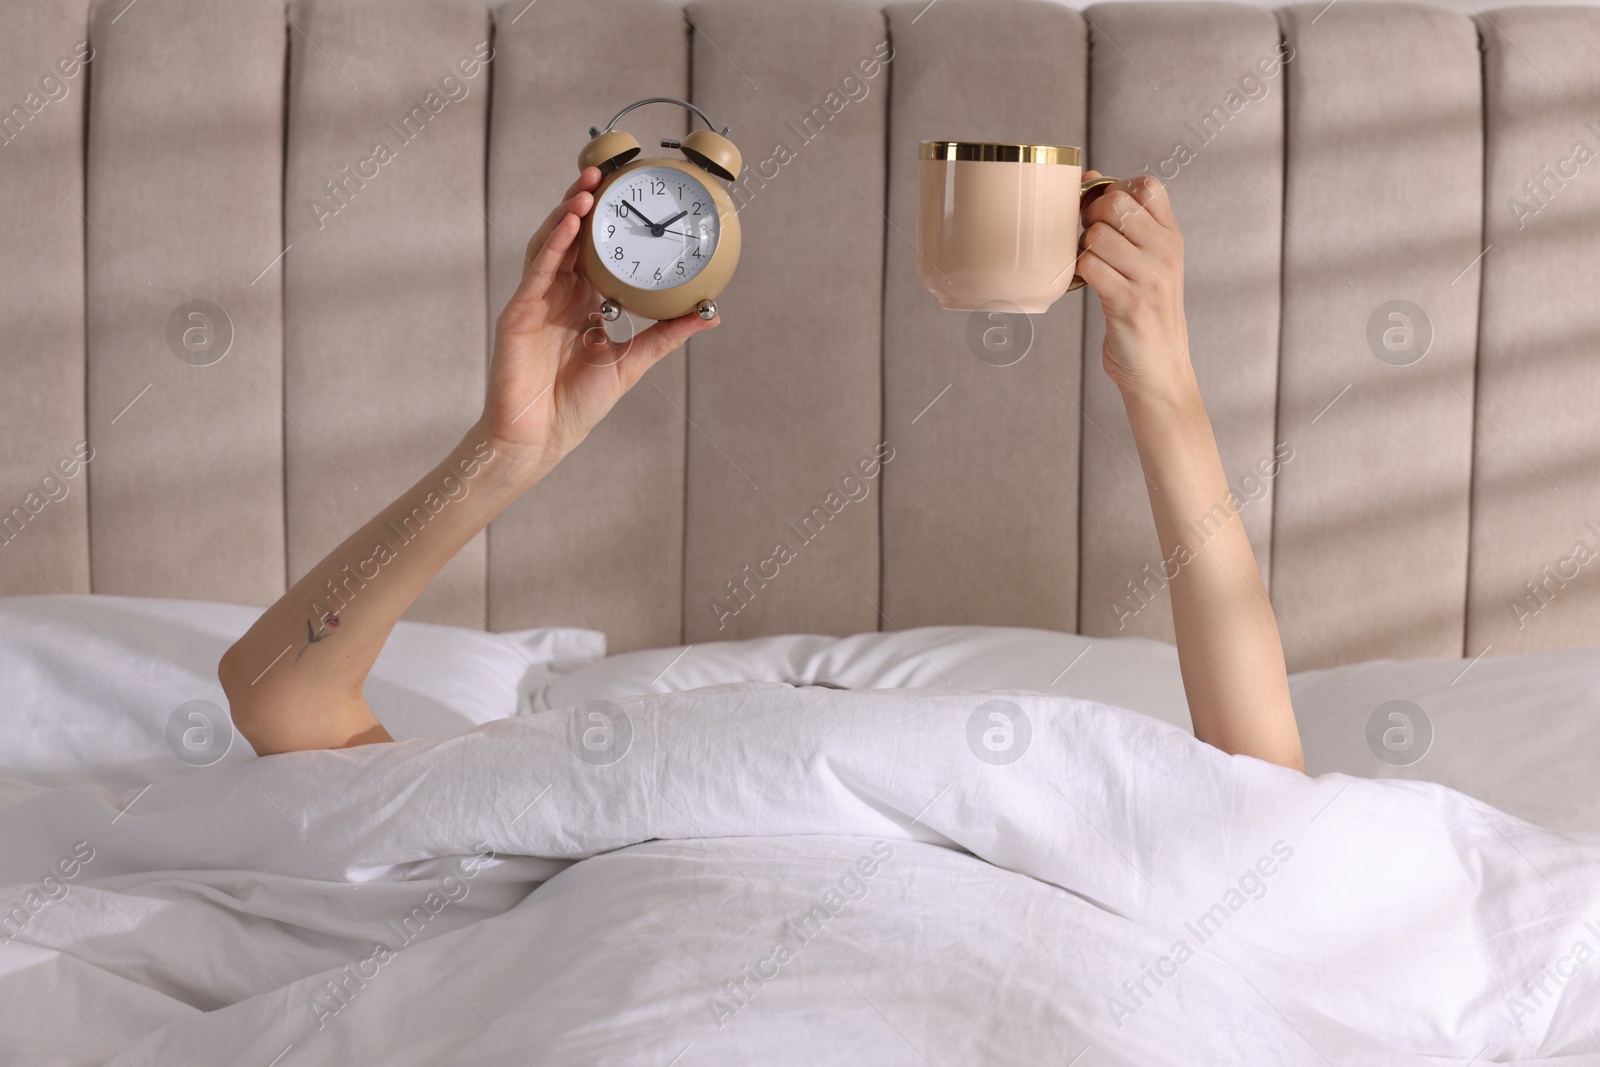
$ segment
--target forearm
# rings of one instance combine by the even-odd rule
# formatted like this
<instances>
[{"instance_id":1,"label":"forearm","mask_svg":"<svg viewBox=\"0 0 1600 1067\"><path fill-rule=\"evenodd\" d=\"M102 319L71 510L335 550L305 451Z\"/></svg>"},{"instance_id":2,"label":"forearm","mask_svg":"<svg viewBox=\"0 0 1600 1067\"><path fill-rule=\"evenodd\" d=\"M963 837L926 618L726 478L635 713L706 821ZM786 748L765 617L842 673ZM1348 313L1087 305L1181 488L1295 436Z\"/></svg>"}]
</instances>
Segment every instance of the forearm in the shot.
<instances>
[{"instance_id":1,"label":"forearm","mask_svg":"<svg viewBox=\"0 0 1600 1067\"><path fill-rule=\"evenodd\" d=\"M363 684L394 624L448 560L541 475L506 447L497 448L480 423L429 473L355 532L294 584L224 656L219 671L236 725L260 753L389 740L361 697Z\"/></svg>"},{"instance_id":2,"label":"forearm","mask_svg":"<svg viewBox=\"0 0 1600 1067\"><path fill-rule=\"evenodd\" d=\"M1185 358L1173 383L1164 389L1125 389L1124 399L1143 468L1169 586L1181 670L1196 737L1219 748L1303 770L1303 754L1290 699L1283 653L1274 613L1227 481L1198 386Z\"/></svg>"}]
</instances>

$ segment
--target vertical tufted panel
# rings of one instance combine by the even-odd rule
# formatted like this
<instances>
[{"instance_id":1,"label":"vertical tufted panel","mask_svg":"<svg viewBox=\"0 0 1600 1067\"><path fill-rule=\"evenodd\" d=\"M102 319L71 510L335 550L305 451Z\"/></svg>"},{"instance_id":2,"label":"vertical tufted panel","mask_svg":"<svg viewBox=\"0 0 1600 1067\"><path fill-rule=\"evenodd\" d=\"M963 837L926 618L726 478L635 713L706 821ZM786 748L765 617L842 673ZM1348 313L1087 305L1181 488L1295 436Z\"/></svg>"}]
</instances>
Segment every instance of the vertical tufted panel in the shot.
<instances>
[{"instance_id":1,"label":"vertical tufted panel","mask_svg":"<svg viewBox=\"0 0 1600 1067\"><path fill-rule=\"evenodd\" d=\"M724 324L690 344L684 636L692 641L794 631L846 633L878 628L878 477L860 480L856 465L882 441L880 410L884 155L888 69L868 78L861 72L887 38L882 14L872 6L844 0L793 5L777 0L708 0L685 7L698 31L691 37L694 98L720 124L731 124L746 170L733 190L745 241L739 270L719 303Z\"/></svg>"},{"instance_id":2,"label":"vertical tufted panel","mask_svg":"<svg viewBox=\"0 0 1600 1067\"><path fill-rule=\"evenodd\" d=\"M1600 102L1600 9L1575 7L1487 11L1478 19L1485 51L1486 131L1485 241L1492 246L1482 261L1482 311L1473 503L1468 649L1474 655L1489 645L1496 654L1600 643L1600 438L1600 305L1594 297L1600 286Z\"/></svg>"},{"instance_id":3,"label":"vertical tufted panel","mask_svg":"<svg viewBox=\"0 0 1600 1067\"><path fill-rule=\"evenodd\" d=\"M88 89L87 0L5 0L0 11L0 195L0 227L6 254L0 272L0 372L7 384L0 396L0 595L51 592L51 584L65 593L89 591L87 478L76 462L75 446L87 438L84 420L84 286L83 157L85 104Z\"/></svg>"},{"instance_id":4,"label":"vertical tufted panel","mask_svg":"<svg viewBox=\"0 0 1600 1067\"><path fill-rule=\"evenodd\" d=\"M918 144L927 138L1085 145L1086 38L1083 18L1068 6L1015 0L893 4L886 8L895 51L890 139L890 231L886 241L884 374L885 436L897 450L884 475L884 607L888 628L941 623L1001 624L1075 630L1077 619L1081 351L1083 294L1067 294L1042 315L1031 316L1032 346L1019 361L1004 367L980 360L968 337L990 325L965 313L941 310L917 280L914 245Z\"/></svg>"},{"instance_id":5,"label":"vertical tufted panel","mask_svg":"<svg viewBox=\"0 0 1600 1067\"><path fill-rule=\"evenodd\" d=\"M1089 9L1091 57L1089 162L1098 170L1120 176L1147 174L1164 181L1185 239L1185 301L1191 355L1230 483L1240 501L1240 516L1265 577L1270 570L1272 486L1296 442L1275 438L1283 219L1274 205L1283 184L1285 69L1278 23L1271 13L1228 3L1133 3L1101 4ZM1122 399L1100 364L1105 322L1097 299L1088 302L1085 335L1081 605L1080 632L1102 635L1140 635L1171 641L1174 634L1161 552ZM1193 531L1185 542L1199 552L1210 527Z\"/></svg>"},{"instance_id":6,"label":"vertical tufted panel","mask_svg":"<svg viewBox=\"0 0 1600 1067\"><path fill-rule=\"evenodd\" d=\"M1278 436L1295 443L1296 456L1278 476L1271 583L1291 670L1386 656L1461 655L1464 639L1477 295L1471 263L1482 251L1482 80L1476 31L1469 19L1439 8L1394 3L1316 4L1289 7L1280 13L1290 46L1282 355ZM1392 300L1421 308L1391 320ZM1431 322L1431 341L1420 361L1393 365L1417 357Z\"/></svg>"},{"instance_id":7,"label":"vertical tufted panel","mask_svg":"<svg viewBox=\"0 0 1600 1067\"><path fill-rule=\"evenodd\" d=\"M497 628L543 625L582 625L605 630L611 652L678 643L681 636L686 354L680 350L660 362L553 474L498 518L489 530L490 618ZM577 157L591 125L600 127L629 102L651 96L688 96L688 26L672 5L651 0L508 0L496 9L493 127L490 150L489 199L490 327L520 278L526 241L577 174ZM618 126L636 135L646 155L663 155L659 139L684 135L688 114L673 105L651 105L626 114Z\"/></svg>"},{"instance_id":8,"label":"vertical tufted panel","mask_svg":"<svg viewBox=\"0 0 1600 1067\"><path fill-rule=\"evenodd\" d=\"M490 73L480 60L490 49L488 11L473 0L307 0L290 8L297 29L290 50L284 261L265 278L285 279L285 391L289 579L297 579L368 518L436 465L480 415L486 378L484 165ZM420 596L407 617L477 627L485 626L486 538L480 535L466 546Z\"/></svg>"},{"instance_id":9,"label":"vertical tufted panel","mask_svg":"<svg viewBox=\"0 0 1600 1067\"><path fill-rule=\"evenodd\" d=\"M218 4L203 0L107 0L92 7L89 39L95 51L89 82L86 268L89 432L95 452L89 469L92 586L95 592L265 603L283 592L282 434L276 404L282 373L281 295L273 276L257 277L280 252L283 94L286 30L283 17L268 4ZM192 301L210 302L197 319L181 308ZM231 323L231 343L218 362L199 366L219 353Z\"/></svg>"}]
</instances>

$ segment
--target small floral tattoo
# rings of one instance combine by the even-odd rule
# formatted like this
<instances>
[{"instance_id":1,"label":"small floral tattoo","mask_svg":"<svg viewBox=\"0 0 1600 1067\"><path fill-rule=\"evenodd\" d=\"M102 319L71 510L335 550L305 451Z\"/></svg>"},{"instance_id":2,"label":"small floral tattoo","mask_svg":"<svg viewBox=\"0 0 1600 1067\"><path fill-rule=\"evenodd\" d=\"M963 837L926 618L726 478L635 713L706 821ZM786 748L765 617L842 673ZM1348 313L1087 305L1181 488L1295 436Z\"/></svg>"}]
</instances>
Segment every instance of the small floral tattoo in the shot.
<instances>
[{"instance_id":1,"label":"small floral tattoo","mask_svg":"<svg viewBox=\"0 0 1600 1067\"><path fill-rule=\"evenodd\" d=\"M331 636L330 629L337 629L340 625L340 619L337 612L327 612L322 618L320 627L314 628L310 620L306 622L308 635L307 643L296 656L296 662L311 645L326 639Z\"/></svg>"}]
</instances>

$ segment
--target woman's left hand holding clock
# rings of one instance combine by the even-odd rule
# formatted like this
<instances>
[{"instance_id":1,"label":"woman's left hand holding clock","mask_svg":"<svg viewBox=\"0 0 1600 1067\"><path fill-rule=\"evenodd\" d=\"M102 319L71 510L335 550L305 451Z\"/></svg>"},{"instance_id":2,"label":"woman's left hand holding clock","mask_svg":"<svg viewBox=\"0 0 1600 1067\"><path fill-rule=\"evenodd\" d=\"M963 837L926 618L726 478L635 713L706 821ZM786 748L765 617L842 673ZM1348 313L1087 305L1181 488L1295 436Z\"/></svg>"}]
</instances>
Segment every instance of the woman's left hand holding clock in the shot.
<instances>
[{"instance_id":1,"label":"woman's left hand holding clock","mask_svg":"<svg viewBox=\"0 0 1600 1067\"><path fill-rule=\"evenodd\" d=\"M520 285L497 319L494 350L481 428L497 450L504 449L529 479L537 480L577 445L649 368L696 333L718 326L720 318L704 321L694 312L655 324L628 341L615 343L606 335L596 310L600 296L581 271L577 239L582 219L595 207L593 192L603 177L597 167L586 168L529 240Z\"/></svg>"}]
</instances>

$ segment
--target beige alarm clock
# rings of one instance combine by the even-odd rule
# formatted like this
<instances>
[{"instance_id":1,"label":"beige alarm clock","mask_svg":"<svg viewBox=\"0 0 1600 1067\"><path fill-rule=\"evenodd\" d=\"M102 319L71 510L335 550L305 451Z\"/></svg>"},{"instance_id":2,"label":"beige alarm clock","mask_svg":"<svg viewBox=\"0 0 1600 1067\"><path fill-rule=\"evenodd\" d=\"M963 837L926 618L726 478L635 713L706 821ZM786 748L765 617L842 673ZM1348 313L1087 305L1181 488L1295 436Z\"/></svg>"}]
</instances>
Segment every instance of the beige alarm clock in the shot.
<instances>
[{"instance_id":1,"label":"beige alarm clock","mask_svg":"<svg viewBox=\"0 0 1600 1067\"><path fill-rule=\"evenodd\" d=\"M660 322L695 311L708 322L717 315L715 300L731 279L742 249L738 214L722 183L737 180L742 156L727 136L728 126L719 132L700 108L675 98L651 97L632 103L618 112L604 130L590 127L590 140L579 154L580 170L596 165L604 176L594 192L594 208L584 217L579 237L581 262L588 280L602 296L601 315L610 322L624 312ZM614 126L628 111L650 103L675 103L699 115L709 128L690 133L682 140L662 139L661 147L681 150L687 161L670 158L636 158L641 150L636 138Z\"/></svg>"}]
</instances>

